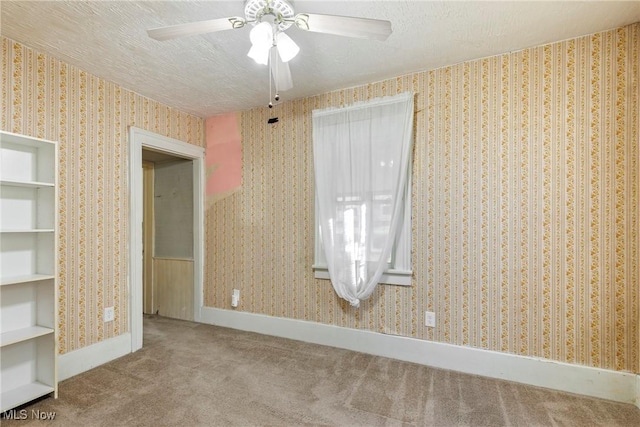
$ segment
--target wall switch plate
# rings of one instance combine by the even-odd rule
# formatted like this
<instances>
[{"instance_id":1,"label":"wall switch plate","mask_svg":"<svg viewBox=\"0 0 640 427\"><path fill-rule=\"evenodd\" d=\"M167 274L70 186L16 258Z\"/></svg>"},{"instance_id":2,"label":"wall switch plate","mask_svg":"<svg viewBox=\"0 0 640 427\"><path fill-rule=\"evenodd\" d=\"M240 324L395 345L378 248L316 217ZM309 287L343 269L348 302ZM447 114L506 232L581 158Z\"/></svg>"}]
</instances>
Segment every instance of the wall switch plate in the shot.
<instances>
[{"instance_id":1,"label":"wall switch plate","mask_svg":"<svg viewBox=\"0 0 640 427\"><path fill-rule=\"evenodd\" d=\"M104 317L103 315L104 322L114 321L115 315L114 311L114 307L105 307L104 312Z\"/></svg>"},{"instance_id":2,"label":"wall switch plate","mask_svg":"<svg viewBox=\"0 0 640 427\"><path fill-rule=\"evenodd\" d=\"M436 317L435 312L426 311L425 314L425 326L430 327L435 327L436 325Z\"/></svg>"}]
</instances>

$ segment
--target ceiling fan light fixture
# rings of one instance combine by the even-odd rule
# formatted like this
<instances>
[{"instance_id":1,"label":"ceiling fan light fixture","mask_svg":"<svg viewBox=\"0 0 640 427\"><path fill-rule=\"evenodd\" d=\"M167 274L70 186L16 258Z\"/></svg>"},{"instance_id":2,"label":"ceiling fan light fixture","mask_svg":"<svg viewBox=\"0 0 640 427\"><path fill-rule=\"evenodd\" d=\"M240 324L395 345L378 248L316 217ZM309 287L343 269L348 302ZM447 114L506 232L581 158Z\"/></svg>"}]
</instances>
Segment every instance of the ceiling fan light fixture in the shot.
<instances>
[{"instance_id":1,"label":"ceiling fan light fixture","mask_svg":"<svg viewBox=\"0 0 640 427\"><path fill-rule=\"evenodd\" d=\"M267 65L268 63L269 54L270 50L273 45L273 28L271 24L267 22L262 22L254 26L250 33L250 38L252 46L247 55L257 63L263 65Z\"/></svg>"},{"instance_id":2,"label":"ceiling fan light fixture","mask_svg":"<svg viewBox=\"0 0 640 427\"><path fill-rule=\"evenodd\" d=\"M250 32L250 39L253 46L269 46L269 47L273 45L273 28L271 24L267 22L262 22L254 26L254 27Z\"/></svg>"},{"instance_id":3,"label":"ceiling fan light fixture","mask_svg":"<svg viewBox=\"0 0 640 427\"><path fill-rule=\"evenodd\" d=\"M299 53L300 49L299 47L289 36L282 32L279 32L276 37L276 44L278 52L282 61L284 62L288 62L295 57Z\"/></svg>"},{"instance_id":4,"label":"ceiling fan light fixture","mask_svg":"<svg viewBox=\"0 0 640 427\"><path fill-rule=\"evenodd\" d=\"M258 45L253 45L249 51L247 56L254 60L257 64L264 65L268 65L269 55L271 46Z\"/></svg>"}]
</instances>

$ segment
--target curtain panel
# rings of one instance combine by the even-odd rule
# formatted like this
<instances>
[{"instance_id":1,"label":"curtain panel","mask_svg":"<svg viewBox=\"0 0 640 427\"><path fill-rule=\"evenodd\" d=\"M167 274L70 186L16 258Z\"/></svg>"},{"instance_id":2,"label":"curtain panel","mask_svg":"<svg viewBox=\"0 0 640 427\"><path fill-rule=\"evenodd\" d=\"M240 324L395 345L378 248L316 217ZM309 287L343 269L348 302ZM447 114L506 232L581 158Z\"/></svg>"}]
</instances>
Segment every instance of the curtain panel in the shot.
<instances>
[{"instance_id":1,"label":"curtain panel","mask_svg":"<svg viewBox=\"0 0 640 427\"><path fill-rule=\"evenodd\" d=\"M392 266L392 252L403 210L413 142L414 93L404 93L395 96L385 97L339 109L316 110L312 111L314 164L321 245L326 261L332 285L339 296L347 300L355 307L370 296L384 271Z\"/></svg>"}]
</instances>

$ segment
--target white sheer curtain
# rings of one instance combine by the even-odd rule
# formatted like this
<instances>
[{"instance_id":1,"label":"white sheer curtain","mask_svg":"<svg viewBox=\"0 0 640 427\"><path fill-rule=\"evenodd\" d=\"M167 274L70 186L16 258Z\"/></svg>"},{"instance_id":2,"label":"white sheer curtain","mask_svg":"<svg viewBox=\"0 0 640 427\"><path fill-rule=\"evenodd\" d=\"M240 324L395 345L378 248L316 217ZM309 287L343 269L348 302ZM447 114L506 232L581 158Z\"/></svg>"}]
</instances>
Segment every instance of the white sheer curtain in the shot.
<instances>
[{"instance_id":1,"label":"white sheer curtain","mask_svg":"<svg viewBox=\"0 0 640 427\"><path fill-rule=\"evenodd\" d=\"M413 93L405 93L395 96L379 98L365 103L359 103L346 108L318 110L313 110L313 147L320 234L330 278L336 293L356 307L373 292L382 274L388 266L404 202L406 180L409 175L413 136Z\"/></svg>"}]
</instances>

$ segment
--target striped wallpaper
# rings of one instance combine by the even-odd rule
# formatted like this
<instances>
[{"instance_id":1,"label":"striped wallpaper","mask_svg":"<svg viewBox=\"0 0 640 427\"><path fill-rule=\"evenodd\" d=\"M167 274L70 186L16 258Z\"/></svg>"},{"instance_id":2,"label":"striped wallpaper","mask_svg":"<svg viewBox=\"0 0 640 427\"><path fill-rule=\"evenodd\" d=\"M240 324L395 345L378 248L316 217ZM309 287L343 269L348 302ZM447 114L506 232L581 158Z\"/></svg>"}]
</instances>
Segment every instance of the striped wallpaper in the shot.
<instances>
[{"instance_id":1,"label":"striped wallpaper","mask_svg":"<svg viewBox=\"0 0 640 427\"><path fill-rule=\"evenodd\" d=\"M242 290L239 310L350 327L624 371L640 372L639 186L640 23L594 35L284 103L273 110L257 109L240 113L243 148L243 190L213 205L207 212L205 305L230 309L231 288ZM60 273L60 350L62 354L127 331L127 126L132 125L202 146L204 121L165 106L3 37L1 129L60 141ZM411 287L382 286L357 310L337 298L329 282L313 279L313 180L311 142L311 111L405 91L416 92L416 137L413 192L413 283ZM101 318L103 306L115 305L117 322L103 328ZM424 310L437 312L437 328L424 327ZM265 123L273 113L281 119L275 126Z\"/></svg>"},{"instance_id":2,"label":"striped wallpaper","mask_svg":"<svg viewBox=\"0 0 640 427\"><path fill-rule=\"evenodd\" d=\"M639 349L640 320L639 183L640 23L602 33L312 97L283 103L272 110L262 108L241 113L243 149L243 185L240 191L208 209L205 303L209 306L230 309L232 288L241 289L240 311L305 320L622 371L640 372ZM312 278L314 197L311 142L311 111L406 91L416 93L413 201L413 279L411 288L382 285L358 310L337 298L329 282ZM437 328L424 327L424 310L436 311ZM273 126L266 123L273 114L281 120Z\"/></svg>"},{"instance_id":3,"label":"striped wallpaper","mask_svg":"<svg viewBox=\"0 0 640 427\"><path fill-rule=\"evenodd\" d=\"M127 185L128 159L127 131L131 125L198 145L204 145L204 121L151 100L3 37L2 42L2 102L0 129L59 142L60 174L59 178L60 234L59 263L60 282L59 297L59 352L64 353L128 332L128 189ZM105 306L114 306L116 321L105 325L101 319Z\"/></svg>"}]
</instances>

